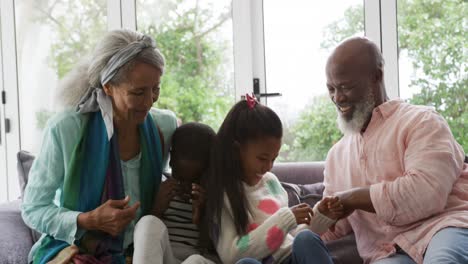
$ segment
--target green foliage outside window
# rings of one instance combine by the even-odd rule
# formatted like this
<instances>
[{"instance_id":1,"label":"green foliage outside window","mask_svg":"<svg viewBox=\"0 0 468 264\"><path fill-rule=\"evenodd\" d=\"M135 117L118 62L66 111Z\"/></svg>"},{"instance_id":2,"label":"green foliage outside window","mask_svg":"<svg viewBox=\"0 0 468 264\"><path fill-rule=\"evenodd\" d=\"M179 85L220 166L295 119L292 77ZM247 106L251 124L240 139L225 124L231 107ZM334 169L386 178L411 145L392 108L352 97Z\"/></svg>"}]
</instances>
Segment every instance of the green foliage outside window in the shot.
<instances>
[{"instance_id":1,"label":"green foliage outside window","mask_svg":"<svg viewBox=\"0 0 468 264\"><path fill-rule=\"evenodd\" d=\"M197 121L206 123L217 129L234 101L233 77L232 62L224 61L223 55L229 48L230 43L212 37L210 33L215 32L231 17L229 8L222 14L216 17L208 8L197 5L187 8L187 1L177 1L159 1L158 7L167 9L164 13L164 22L158 25L152 24L145 25L138 30L154 37L158 46L166 58L166 68L162 81L160 98L155 107L173 110L182 122ZM106 30L105 16L107 11L105 0L91 0L69 1L61 4L60 12L56 12L56 2L44 0L36 3L42 15L37 18L40 22L49 24L54 32L54 38L50 50L49 63L56 71L59 78L63 77L80 59L88 54ZM38 114L38 127L43 128L47 119L52 113L43 111ZM183 13L177 13L182 9L178 6L184 6ZM204 28L201 24L208 24L209 28ZM212 24L204 23L212 20Z\"/></svg>"},{"instance_id":2,"label":"green foliage outside window","mask_svg":"<svg viewBox=\"0 0 468 264\"><path fill-rule=\"evenodd\" d=\"M232 49L231 44L213 37L210 33L222 26L228 20L230 9L216 17L209 8L197 6L183 9L183 13L176 13L181 10L177 5L185 5L183 0L176 1L161 1L157 8L167 8L167 12L159 10L159 14L164 14L164 23L145 25L138 30L154 36L167 61L167 69L162 81L161 97L156 107L172 109L183 122L196 121L207 123L217 129L228 110L234 102L233 86L232 62L223 61L223 53ZM466 1L458 0L432 1L428 0L398 0L398 24L400 53L406 52L418 74L412 78L410 88L421 89L408 101L412 103L434 106L447 120L457 141L468 151L468 117L467 104L468 92L466 34L468 9ZM54 10L53 1L42 0L35 2L43 16L36 19L50 24L56 32L50 52L49 62L56 70L59 77L63 77L81 57L85 56L106 29L106 25L101 18L106 15L105 0L67 1L59 15ZM299 120L291 127L285 127L285 143L282 150L282 160L324 160L329 149L342 137L336 126L336 112L327 94L315 98L300 116ZM331 24L324 30L324 38L321 47L330 50L343 39L364 31L363 6L355 6L347 9L342 19ZM50 112L37 114L39 127L43 127ZM232 74L226 77L226 71Z\"/></svg>"},{"instance_id":3,"label":"green foliage outside window","mask_svg":"<svg viewBox=\"0 0 468 264\"><path fill-rule=\"evenodd\" d=\"M447 121L456 140L463 146L464 150L468 153L468 87L467 64L468 60L466 31L468 27L467 14L467 2L462 0L447 0L443 1L427 0L398 0L398 23L399 53L406 52L416 70L416 74L411 79L410 89L418 91L409 101L409 103L433 106ZM292 129L298 133L292 144L291 152L288 157L298 160L324 160L328 151L334 144L339 133L335 122L336 112L323 110L333 107L332 104L313 102L309 108L305 110L300 119ZM324 32L324 38L321 47L330 50L343 40L364 30L363 6L355 6L347 9L343 18L328 25ZM406 86L399 89L407 89Z\"/></svg>"},{"instance_id":4,"label":"green foliage outside window","mask_svg":"<svg viewBox=\"0 0 468 264\"><path fill-rule=\"evenodd\" d=\"M212 11L196 4L181 11L177 8L171 8L164 23L151 23L142 27L142 32L152 35L166 58L167 65L163 79L160 99L156 106L169 109L175 112L182 122L195 121L206 123L217 129L234 102L233 73L229 68L233 66L232 62L226 60L225 52L230 50L232 58L232 50L228 41L214 38L209 34L216 31L230 19L230 9L215 16ZM178 2L183 5L183 0ZM174 10L178 10L181 14Z\"/></svg>"}]
</instances>

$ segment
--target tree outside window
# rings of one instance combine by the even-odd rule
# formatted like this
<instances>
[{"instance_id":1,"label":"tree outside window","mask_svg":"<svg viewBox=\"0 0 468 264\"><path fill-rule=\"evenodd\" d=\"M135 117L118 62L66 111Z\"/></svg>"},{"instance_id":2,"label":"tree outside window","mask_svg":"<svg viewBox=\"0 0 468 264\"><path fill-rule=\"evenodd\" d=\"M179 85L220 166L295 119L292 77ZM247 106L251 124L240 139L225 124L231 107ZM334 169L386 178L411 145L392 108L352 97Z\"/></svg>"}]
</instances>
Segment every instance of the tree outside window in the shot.
<instances>
[{"instance_id":1,"label":"tree outside window","mask_svg":"<svg viewBox=\"0 0 468 264\"><path fill-rule=\"evenodd\" d=\"M398 0L398 27L400 74L400 94L404 95L402 99L414 104L433 106L447 121L455 138L468 153L468 82L467 69L468 55L466 45L467 41L466 32L468 25L466 14L468 13L466 1L459 0L434 1L430 0ZM293 141L290 155L291 159L308 160L324 160L329 150L341 136L335 124L336 114L328 96L323 95L310 104L309 108L302 113L300 119L292 129L297 131L297 136ZM324 39L321 46L325 49L330 50L343 40L364 30L362 6L349 7L342 19L334 22L324 29ZM409 62L412 72L402 72L404 60ZM407 85L402 81L408 78Z\"/></svg>"}]
</instances>

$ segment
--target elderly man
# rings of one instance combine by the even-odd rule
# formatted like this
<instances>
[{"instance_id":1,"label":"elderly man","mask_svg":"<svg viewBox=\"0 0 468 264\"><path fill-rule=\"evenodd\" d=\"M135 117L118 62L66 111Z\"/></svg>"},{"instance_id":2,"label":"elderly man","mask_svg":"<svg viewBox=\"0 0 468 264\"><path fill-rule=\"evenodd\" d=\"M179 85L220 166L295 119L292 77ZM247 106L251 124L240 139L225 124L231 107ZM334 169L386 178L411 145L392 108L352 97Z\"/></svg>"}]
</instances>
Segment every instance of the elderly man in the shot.
<instances>
[{"instance_id":1,"label":"elderly man","mask_svg":"<svg viewBox=\"0 0 468 264\"><path fill-rule=\"evenodd\" d=\"M327 84L330 96L337 109L339 127L344 134L343 138L333 146L328 155L325 168L325 195L338 195L344 207L345 214L332 231L322 234L325 240L335 239L354 230L359 253L366 263L468 263L468 167L464 162L464 151L455 140L445 120L431 108L411 105L400 100L389 100L386 94L383 78L383 58L377 46L366 38L353 38L345 41L338 46L329 57L326 68Z\"/></svg>"}]
</instances>

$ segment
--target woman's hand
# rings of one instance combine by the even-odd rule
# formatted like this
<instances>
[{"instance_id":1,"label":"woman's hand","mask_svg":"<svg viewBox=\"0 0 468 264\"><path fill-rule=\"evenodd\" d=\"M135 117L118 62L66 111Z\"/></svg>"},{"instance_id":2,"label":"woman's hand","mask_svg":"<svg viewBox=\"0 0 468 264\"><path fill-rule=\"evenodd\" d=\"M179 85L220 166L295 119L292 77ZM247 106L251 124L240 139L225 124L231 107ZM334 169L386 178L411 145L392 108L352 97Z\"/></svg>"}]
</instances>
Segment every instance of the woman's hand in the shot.
<instances>
[{"instance_id":1,"label":"woman's hand","mask_svg":"<svg viewBox=\"0 0 468 264\"><path fill-rule=\"evenodd\" d=\"M154 215L160 218L167 209L171 200L177 195L179 188L179 186L178 181L173 178L168 178L166 181L162 182L158 192L154 203L153 210Z\"/></svg>"},{"instance_id":2,"label":"woman's hand","mask_svg":"<svg viewBox=\"0 0 468 264\"><path fill-rule=\"evenodd\" d=\"M191 200L192 198L192 221L193 223L198 225L200 221L200 219L204 205L205 205L205 190L199 185L195 183L192 183Z\"/></svg>"},{"instance_id":3,"label":"woman's hand","mask_svg":"<svg viewBox=\"0 0 468 264\"><path fill-rule=\"evenodd\" d=\"M127 195L123 200L109 200L95 209L89 212L79 214L77 222L79 227L88 230L99 230L107 233L113 236L118 236L136 216L136 212L140 205L140 201L129 207L128 203L130 199Z\"/></svg>"},{"instance_id":4,"label":"woman's hand","mask_svg":"<svg viewBox=\"0 0 468 264\"><path fill-rule=\"evenodd\" d=\"M313 215L313 211L311 207L307 204L305 203L301 203L291 208L291 210L294 215L296 219L297 224L305 224L309 225L312 217Z\"/></svg>"}]
</instances>

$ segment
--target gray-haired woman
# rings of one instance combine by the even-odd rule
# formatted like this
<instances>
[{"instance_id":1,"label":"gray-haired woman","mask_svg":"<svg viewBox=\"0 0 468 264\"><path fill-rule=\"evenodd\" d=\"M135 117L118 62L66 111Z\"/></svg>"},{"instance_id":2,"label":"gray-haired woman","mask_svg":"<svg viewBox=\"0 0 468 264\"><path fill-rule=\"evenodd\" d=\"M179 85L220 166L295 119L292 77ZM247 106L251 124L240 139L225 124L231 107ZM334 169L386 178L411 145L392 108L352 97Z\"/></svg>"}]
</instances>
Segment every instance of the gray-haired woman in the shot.
<instances>
[{"instance_id":1,"label":"gray-haired woman","mask_svg":"<svg viewBox=\"0 0 468 264\"><path fill-rule=\"evenodd\" d=\"M69 108L52 117L46 126L41 150L32 166L22 206L22 217L27 224L43 234L30 253L30 262L43 263L63 257L63 262L86 263L123 263L132 256L135 224L141 217L152 213L163 170L167 160L170 138L177 125L176 117L173 112L151 108L158 99L160 90L160 79L164 69L164 57L156 47L152 37L129 30L116 30L105 35L88 62L75 68L63 82L61 102ZM135 243L135 255L144 255ZM153 243L154 248L163 247Z\"/></svg>"}]
</instances>

